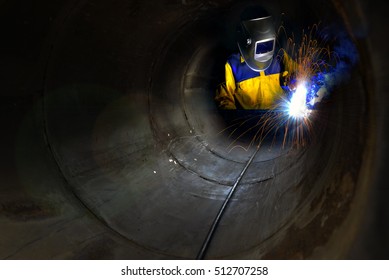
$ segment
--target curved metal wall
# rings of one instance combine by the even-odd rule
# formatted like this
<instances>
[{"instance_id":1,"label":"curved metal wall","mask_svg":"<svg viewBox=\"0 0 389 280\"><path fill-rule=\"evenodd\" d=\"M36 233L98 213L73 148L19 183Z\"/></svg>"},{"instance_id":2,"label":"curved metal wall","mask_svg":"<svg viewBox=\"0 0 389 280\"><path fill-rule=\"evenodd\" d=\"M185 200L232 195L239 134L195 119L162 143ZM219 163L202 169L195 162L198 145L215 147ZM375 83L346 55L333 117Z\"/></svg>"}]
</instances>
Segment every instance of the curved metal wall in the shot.
<instances>
[{"instance_id":1,"label":"curved metal wall","mask_svg":"<svg viewBox=\"0 0 389 280\"><path fill-rule=\"evenodd\" d=\"M255 151L255 146L249 146L250 138L227 137L225 120L213 102L215 85L222 79L225 57L234 49L233 21L249 1L161 1L151 4L135 1L91 1L76 3L64 1L41 10L29 6L24 13L32 18L57 13L41 23L42 31L28 50L32 53L40 53L29 73L33 73L17 108L7 107L9 114L15 117L15 130L13 161L8 182L16 182L14 188L5 188L0 217L4 233L1 239L1 258L21 258L192 259L196 257L219 210L232 186L237 183L236 190L224 213L206 252L205 258L249 259L266 258L348 258L356 237L361 235L361 221L365 221L366 205L375 198L370 195L373 181L378 183L383 153L379 154L382 135L378 130L385 125L377 100L381 76L369 70L376 62L373 50L379 51L370 33L363 34L366 15L360 9L364 4L315 1L301 1L294 6L280 0L268 7L275 14L283 14L290 24L295 22L295 31L309 22L338 22L354 41L360 57L347 82L336 90L315 121L313 141L303 147L285 146L278 137L264 141L239 182L238 177Z\"/></svg>"}]
</instances>

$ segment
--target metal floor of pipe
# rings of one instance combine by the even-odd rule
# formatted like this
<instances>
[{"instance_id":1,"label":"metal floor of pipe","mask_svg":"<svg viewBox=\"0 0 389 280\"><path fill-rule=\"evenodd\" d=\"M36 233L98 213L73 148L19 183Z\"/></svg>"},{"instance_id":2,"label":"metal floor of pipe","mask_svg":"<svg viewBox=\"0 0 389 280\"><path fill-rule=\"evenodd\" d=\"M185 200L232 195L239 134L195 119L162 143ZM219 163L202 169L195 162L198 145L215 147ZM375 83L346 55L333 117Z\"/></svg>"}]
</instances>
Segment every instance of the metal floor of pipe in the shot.
<instances>
[{"instance_id":1,"label":"metal floor of pipe","mask_svg":"<svg viewBox=\"0 0 389 280\"><path fill-rule=\"evenodd\" d=\"M213 102L215 86L223 79L225 58L234 50L234 21L244 7L255 1L156 1L151 4L138 1L84 1L59 0L20 4L13 1L0 1L3 42L0 55L2 81L0 118L2 127L0 169L0 259L194 259L200 251L211 226L232 187L237 185L203 257L207 259L304 259L387 258L389 210L385 201L388 191L385 182L388 134L386 49L380 40L384 33L379 27L384 19L383 6L368 7L364 1L298 1L292 5L287 1L275 1L267 7L276 15L283 15L294 31L305 25L319 21L341 23L358 47L360 60L345 84L338 88L315 121L312 139L304 146L284 145L282 135L266 138L251 161L257 145L249 145L254 134L231 134L230 124Z\"/></svg>"}]
</instances>

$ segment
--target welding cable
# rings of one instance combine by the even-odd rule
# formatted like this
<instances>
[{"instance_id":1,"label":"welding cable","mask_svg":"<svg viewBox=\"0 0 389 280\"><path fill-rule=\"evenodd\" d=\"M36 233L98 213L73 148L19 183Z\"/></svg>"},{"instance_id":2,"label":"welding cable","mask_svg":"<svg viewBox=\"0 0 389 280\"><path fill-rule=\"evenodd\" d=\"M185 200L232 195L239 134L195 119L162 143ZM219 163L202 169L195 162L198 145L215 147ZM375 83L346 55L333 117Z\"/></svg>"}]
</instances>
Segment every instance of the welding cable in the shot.
<instances>
[{"instance_id":1,"label":"welding cable","mask_svg":"<svg viewBox=\"0 0 389 280\"><path fill-rule=\"evenodd\" d=\"M196 258L198 260L199 260L203 259L205 255L211 241L218 225L224 213L227 206L237 187L254 158L259 150L260 146L259 144L256 149L253 153L251 157L248 161L236 180L233 186L230 190L227 196L216 217L213 222L211 227Z\"/></svg>"}]
</instances>

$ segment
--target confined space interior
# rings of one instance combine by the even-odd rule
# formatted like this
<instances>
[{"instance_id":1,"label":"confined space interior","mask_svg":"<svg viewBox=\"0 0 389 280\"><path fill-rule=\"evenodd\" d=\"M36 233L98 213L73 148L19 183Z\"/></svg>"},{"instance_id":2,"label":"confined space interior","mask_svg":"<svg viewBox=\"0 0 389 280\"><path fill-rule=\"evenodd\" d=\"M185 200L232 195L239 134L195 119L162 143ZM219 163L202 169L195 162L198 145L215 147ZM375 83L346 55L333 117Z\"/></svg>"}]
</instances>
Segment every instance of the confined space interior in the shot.
<instances>
[{"instance_id":1,"label":"confined space interior","mask_svg":"<svg viewBox=\"0 0 389 280\"><path fill-rule=\"evenodd\" d=\"M355 25L363 22L358 5L336 1L264 1L160 1L152 4L137 1L61 1L56 16L51 19L47 35L40 46L42 75L37 74L32 83L39 89L39 96L33 99L34 106L22 121L15 142L15 162L18 180L23 187L15 191L16 202L3 202L0 207L2 230L0 258L17 259L53 258L94 259L194 259L199 253L212 225L232 187L236 186L202 258L210 259L277 259L346 258L359 231L373 170L375 132L373 128L374 116L370 107L373 96L369 91L372 74L362 66L370 63L364 36L354 35ZM242 10L252 3L263 4L286 29L297 36L306 27L319 22L325 27L335 23L354 43L359 53L359 59L347 80L336 88L315 118L310 140L303 146L284 144L282 136L269 134L256 153L257 142L249 144L255 134L255 128L240 137L224 116L229 113L219 111L214 101L215 88L223 79L225 62L229 54L237 50L234 37L235 25Z\"/></svg>"}]
</instances>

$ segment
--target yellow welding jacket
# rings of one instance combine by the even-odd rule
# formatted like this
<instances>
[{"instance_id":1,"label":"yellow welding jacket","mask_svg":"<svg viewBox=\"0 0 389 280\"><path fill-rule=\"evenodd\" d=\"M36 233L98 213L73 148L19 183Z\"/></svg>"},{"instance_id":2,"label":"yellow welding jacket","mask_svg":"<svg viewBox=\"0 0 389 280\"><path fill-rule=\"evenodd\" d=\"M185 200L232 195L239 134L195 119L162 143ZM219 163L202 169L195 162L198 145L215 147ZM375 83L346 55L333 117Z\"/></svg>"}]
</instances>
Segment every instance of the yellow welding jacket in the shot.
<instances>
[{"instance_id":1,"label":"yellow welding jacket","mask_svg":"<svg viewBox=\"0 0 389 280\"><path fill-rule=\"evenodd\" d=\"M283 50L274 58L271 64L266 70L257 72L252 70L245 62L241 55L237 53L230 56L225 65L225 82L218 86L215 99L220 109L274 109L277 103L284 94L283 86L286 86L286 78L296 67L295 63Z\"/></svg>"}]
</instances>

